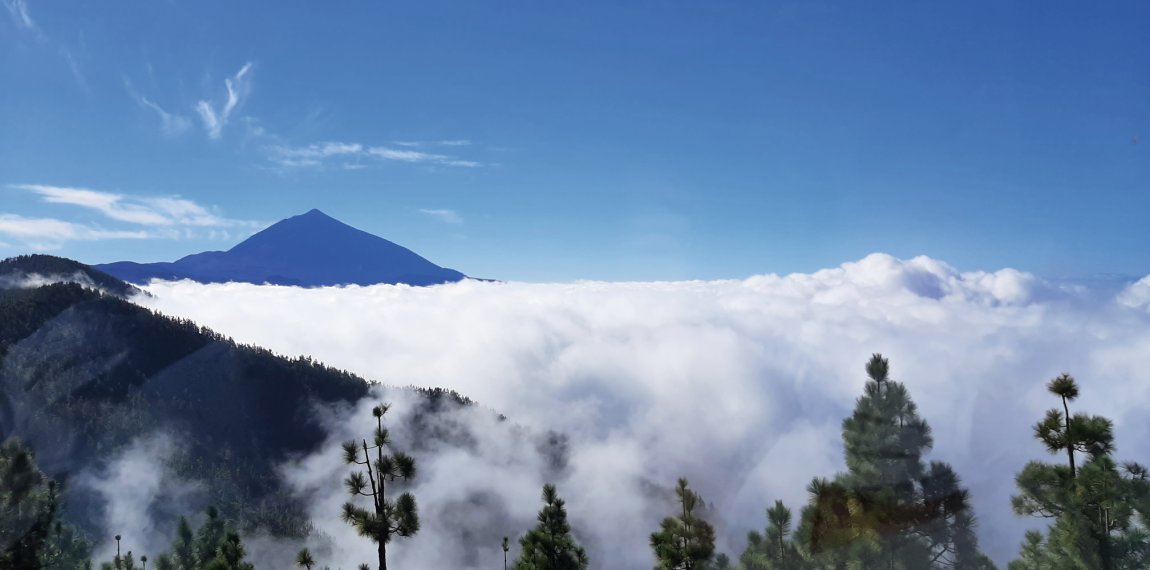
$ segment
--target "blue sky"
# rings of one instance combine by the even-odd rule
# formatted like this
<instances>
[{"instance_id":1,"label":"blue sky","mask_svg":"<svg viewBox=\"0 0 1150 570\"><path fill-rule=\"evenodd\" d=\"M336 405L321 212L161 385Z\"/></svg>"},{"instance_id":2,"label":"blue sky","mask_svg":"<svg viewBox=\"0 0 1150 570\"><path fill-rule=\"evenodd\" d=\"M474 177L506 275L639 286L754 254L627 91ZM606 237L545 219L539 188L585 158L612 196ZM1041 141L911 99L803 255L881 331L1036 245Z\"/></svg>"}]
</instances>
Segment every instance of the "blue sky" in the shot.
<instances>
[{"instance_id":1,"label":"blue sky","mask_svg":"<svg viewBox=\"0 0 1150 570\"><path fill-rule=\"evenodd\" d=\"M315 208L472 275L523 280L724 278L820 269L880 251L903 257L927 254L963 269L1019 268L1051 277L1150 274L1150 49L1147 3L981 2L941 4L784 2L297 2L267 3L0 1L0 257L40 249L90 262L170 260L206 249L226 249L262 225Z\"/></svg>"}]
</instances>

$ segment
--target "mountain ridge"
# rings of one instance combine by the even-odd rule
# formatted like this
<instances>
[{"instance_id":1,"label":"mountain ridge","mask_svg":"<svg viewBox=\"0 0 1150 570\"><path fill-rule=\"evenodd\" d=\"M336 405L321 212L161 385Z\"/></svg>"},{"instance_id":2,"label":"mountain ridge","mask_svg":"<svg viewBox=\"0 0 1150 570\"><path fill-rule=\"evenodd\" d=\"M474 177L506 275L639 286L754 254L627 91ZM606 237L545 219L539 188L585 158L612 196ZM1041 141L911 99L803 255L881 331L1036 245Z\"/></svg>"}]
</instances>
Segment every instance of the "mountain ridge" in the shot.
<instances>
[{"instance_id":1,"label":"mountain ridge","mask_svg":"<svg viewBox=\"0 0 1150 570\"><path fill-rule=\"evenodd\" d=\"M303 536L307 531L307 516L300 498L290 494L274 468L291 457L315 453L330 434L316 411L321 408L343 409L374 393L408 391L418 396L405 425L420 436L415 446L462 445L432 417L474 403L452 390L385 386L303 356L291 358L260 347L244 344L188 320L165 316L108 291L107 282L96 288L79 281L7 285L0 280L0 442L14 436L35 452L38 465L52 477L62 481L83 472L98 472L113 457L144 437L166 433L179 443L164 465L201 488L195 501L215 505L243 528L268 530L274 536ZM96 531L104 509L97 490L82 486L71 488L65 518L90 533ZM65 258L27 256L0 261L0 267L85 267Z\"/></svg>"},{"instance_id":2,"label":"mountain ridge","mask_svg":"<svg viewBox=\"0 0 1150 570\"><path fill-rule=\"evenodd\" d=\"M461 272L436 265L407 248L344 223L315 208L305 213L282 220L255 234L226 251L209 251L187 255L173 262L139 263L128 261L92 265L97 269L131 283L143 284L153 279L175 280L188 279L203 283L239 282L310 287L350 285L401 284L425 286L459 281L468 277Z\"/></svg>"}]
</instances>

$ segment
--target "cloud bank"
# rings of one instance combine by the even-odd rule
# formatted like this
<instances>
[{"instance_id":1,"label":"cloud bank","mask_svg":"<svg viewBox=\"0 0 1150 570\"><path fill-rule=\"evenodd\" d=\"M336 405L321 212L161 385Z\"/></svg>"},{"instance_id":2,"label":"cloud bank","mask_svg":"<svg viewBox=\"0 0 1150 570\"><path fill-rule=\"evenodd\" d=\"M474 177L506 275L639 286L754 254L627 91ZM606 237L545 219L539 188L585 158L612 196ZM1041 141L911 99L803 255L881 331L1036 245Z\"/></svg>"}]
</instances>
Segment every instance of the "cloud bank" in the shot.
<instances>
[{"instance_id":1,"label":"cloud bank","mask_svg":"<svg viewBox=\"0 0 1150 570\"><path fill-rule=\"evenodd\" d=\"M310 289L239 284L201 285L188 282L155 282L148 288L156 297L137 301L168 314L189 318L236 338L290 355L305 354L387 384L451 387L538 433L553 429L567 435L565 467L555 472L525 443L477 418L456 418L480 443L471 450L418 455L422 472L414 490L425 514L425 530L414 539L392 543L395 559L421 567L486 567L499 559L497 534L518 537L532 525L542 482L556 482L578 535L588 546L595 568L648 568L653 564L646 537L673 508L667 489L685 475L713 508L722 551L738 556L748 529L765 527L764 509L777 498L801 508L809 478L842 471L840 425L863 389L865 360L876 351L891 358L893 378L905 382L936 435L932 458L951 462L971 489L983 547L1000 562L1014 556L1024 530L1041 522L1014 518L1008 507L1015 473L1030 459L1049 457L1031 435L1031 427L1054 402L1045 395L1044 382L1063 371L1076 375L1084 390L1076 407L1114 419L1120 458L1150 460L1145 411L1150 403L1150 279L1130 286L1116 296L1052 284L1020 271L962 272L926 256L904 261L877 253L859 261L809 274L762 275L739 281L548 284L465 282L426 288L387 286ZM332 565L354 566L371 546L342 529L332 505L343 500L338 480L346 474L333 450L284 467L286 477L313 502L317 527L337 537L347 560L333 558ZM462 529L445 521L462 517L474 523L488 549L458 553ZM363 430L361 420L333 430ZM418 442L417 434L400 434L400 443Z\"/></svg>"}]
</instances>

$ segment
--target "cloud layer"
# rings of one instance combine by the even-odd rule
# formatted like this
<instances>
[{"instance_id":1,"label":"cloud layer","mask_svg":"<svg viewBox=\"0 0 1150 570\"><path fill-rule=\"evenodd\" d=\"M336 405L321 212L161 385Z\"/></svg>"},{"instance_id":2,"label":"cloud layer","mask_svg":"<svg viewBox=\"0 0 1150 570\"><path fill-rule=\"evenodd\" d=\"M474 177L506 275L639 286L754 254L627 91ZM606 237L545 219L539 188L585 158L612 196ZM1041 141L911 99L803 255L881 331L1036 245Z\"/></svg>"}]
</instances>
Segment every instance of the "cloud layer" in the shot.
<instances>
[{"instance_id":1,"label":"cloud layer","mask_svg":"<svg viewBox=\"0 0 1150 570\"><path fill-rule=\"evenodd\" d=\"M842 469L839 427L865 383L862 365L874 351L890 357L894 377L906 383L935 432L934 458L951 462L971 488L984 548L1001 562L1016 552L1023 530L1039 522L1016 519L1008 509L1014 475L1028 459L1048 457L1031 436L1031 426L1053 402L1044 393L1043 383L1064 370L1078 376L1084 391L1077 407L1115 419L1121 458L1150 460L1145 411L1150 401L1150 317L1146 279L1113 297L1053 284L1014 270L963 273L926 256L904 261L878 254L813 274L763 275L739 281L545 284L466 282L427 288L389 286L307 289L230 284L152 283L153 298L139 301L168 314L188 317L233 337L290 355L306 354L388 384L451 387L539 432L553 428L570 436L567 469L550 474L514 440L472 418L466 423L487 442L482 452L426 456L415 492L427 513L464 512L458 497L490 497L488 508L503 513L507 527L490 531L517 537L531 525L543 481L554 480L569 504L572 521L600 568L649 568L652 563L646 537L672 507L662 490L684 475L714 508L724 551L737 556L747 530L765 526L764 508L780 497L796 509L805 501L805 486L812 476L830 476ZM393 545L396 558L431 568L444 561L438 545L459 543L458 532L430 519L420 537ZM338 458L321 455L284 468L303 493L313 485L329 485L338 495ZM315 496L317 527L332 529L326 504L333 496ZM340 549L353 558L371 547L343 532ZM468 553L477 568L500 556L496 540L488 551Z\"/></svg>"}]
</instances>

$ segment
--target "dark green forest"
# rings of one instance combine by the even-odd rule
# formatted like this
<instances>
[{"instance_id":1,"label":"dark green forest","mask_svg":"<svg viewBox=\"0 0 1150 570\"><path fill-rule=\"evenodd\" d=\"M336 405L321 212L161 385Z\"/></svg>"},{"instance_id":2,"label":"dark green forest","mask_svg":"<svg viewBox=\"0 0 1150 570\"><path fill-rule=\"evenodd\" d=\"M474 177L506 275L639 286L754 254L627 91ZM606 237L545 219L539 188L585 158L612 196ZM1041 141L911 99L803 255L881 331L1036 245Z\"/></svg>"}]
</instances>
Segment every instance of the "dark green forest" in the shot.
<instances>
[{"instance_id":1,"label":"dark green forest","mask_svg":"<svg viewBox=\"0 0 1150 570\"><path fill-rule=\"evenodd\" d=\"M110 294L124 298L137 294L146 294L140 289L111 275L70 259L41 254L31 254L0 260L0 288L16 284L35 275L48 278L89 284Z\"/></svg>"},{"instance_id":2,"label":"dark green forest","mask_svg":"<svg viewBox=\"0 0 1150 570\"><path fill-rule=\"evenodd\" d=\"M126 301L101 284L104 293L72 282L29 288L0 289L0 485L0 569L75 568L185 570L253 569L243 540L258 529L301 543L311 530L301 506L285 493L273 467L290 456L317 452L327 436L312 412L317 404L350 407L370 394L367 381L306 358L287 359L256 347L242 345L189 321L167 318ZM842 421L843 469L815 478L807 485L804 505L763 504L764 528L748 531L741 552L719 552L705 499L674 473L654 474L673 489L674 505L638 549L647 549L656 570L988 569L996 566L978 547L978 517L959 472L931 453L934 441L928 421L919 415L908 385L892 379L890 361L876 353L862 366L861 390L852 413ZM1008 570L1150 569L1150 471L1119 456L1111 420L1075 408L1082 385L1067 373L1046 384L1051 409L1033 422L1034 449L1048 452L1048 460L1019 464L1011 506L1016 515L1040 521L1045 530L1028 532ZM142 434L160 431L182 434L185 444L172 460L172 468L207 485L203 513L177 513L170 545L165 552L141 552L121 529L100 528L91 499L75 495L67 479L84 466L95 465ZM344 520L348 533L377 544L378 557L359 567L387 569L387 547L419 533L422 523L418 500L403 484L420 478L416 460L392 441L388 405L380 403L362 420L363 436L342 444L347 476L329 483L347 492L347 503L330 517ZM590 559L572 527L583 521L570 521L561 487L544 485L536 526L503 529L504 569L531 570L611 568L611 561ZM449 390L423 390L405 428L421 435L417 448L432 440L468 445L431 417L473 403ZM9 274L32 273L31 267L64 267L34 256L2 262ZM117 554L111 560L91 562L94 542L114 537ZM296 557L297 567L313 570L329 567L320 556L302 548ZM549 433L547 441L561 449L562 437Z\"/></svg>"}]
</instances>

